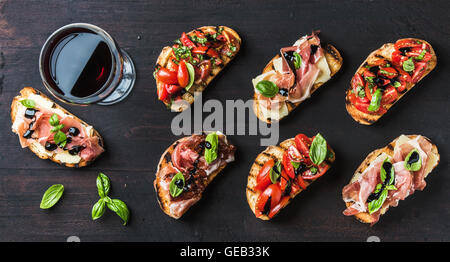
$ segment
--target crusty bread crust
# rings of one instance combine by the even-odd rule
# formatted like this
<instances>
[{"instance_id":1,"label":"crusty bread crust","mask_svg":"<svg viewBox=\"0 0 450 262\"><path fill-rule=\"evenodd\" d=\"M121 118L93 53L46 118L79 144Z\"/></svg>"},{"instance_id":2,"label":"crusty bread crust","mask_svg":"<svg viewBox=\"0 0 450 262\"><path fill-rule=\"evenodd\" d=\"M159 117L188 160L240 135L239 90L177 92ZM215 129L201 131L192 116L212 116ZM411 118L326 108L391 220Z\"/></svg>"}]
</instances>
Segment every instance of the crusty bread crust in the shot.
<instances>
[{"instance_id":1,"label":"crusty bread crust","mask_svg":"<svg viewBox=\"0 0 450 262\"><path fill-rule=\"evenodd\" d=\"M24 106L20 102L21 100L26 99L33 94L38 95L48 101L52 102L53 104L52 108L58 109L62 110L65 114L72 116L76 120L80 122L85 127L89 126L87 123L72 114L62 107L55 103L48 97L44 94L37 90L31 87L25 87L20 91L20 95L15 97L14 98L11 105L11 119L13 124L20 106ZM36 140L28 146L31 151L36 154L39 158L44 159L49 159L54 162L68 167L83 167L88 165L94 161L95 159L91 161L87 161L81 158L78 163L65 163L57 159L56 158L59 153L54 153L49 156L46 152L42 152L42 147ZM92 132L89 135L94 138L95 136L99 138L99 144L103 147L104 143L102 138L96 130L92 128Z\"/></svg>"},{"instance_id":2,"label":"crusty bread crust","mask_svg":"<svg viewBox=\"0 0 450 262\"><path fill-rule=\"evenodd\" d=\"M351 180L351 182L355 181L364 171L377 157L383 153L393 157L394 153L394 149L397 141L400 137L397 137L385 147L375 150L368 155L360 165L355 172ZM436 145L432 144L432 149L430 154L432 154L437 158L437 162L434 164L431 157L428 158L427 164L425 172L426 172L425 177L427 177L430 172L438 165L440 158ZM359 213L354 215L356 219L363 223L371 223L375 222L372 216L368 212ZM389 206L381 210L381 215L385 214L389 208ZM407 136L410 140L416 138L418 135L409 135ZM347 202L346 205L347 207L351 206L351 203ZM428 138L424 137L429 141L432 142Z\"/></svg>"},{"instance_id":3,"label":"crusty bread crust","mask_svg":"<svg viewBox=\"0 0 450 262\"><path fill-rule=\"evenodd\" d=\"M367 125L371 125L385 114L378 115L372 114L368 114L360 111L354 107L350 101L349 97L351 90L351 86L346 92L346 108L351 117L356 121L362 124ZM357 73L361 71L366 62L370 64L372 62L381 58L384 58L389 61L392 61L391 54L395 50L394 43L387 43L378 49L372 52L360 66L357 70ZM419 82L435 68L437 64L437 58L434 50L430 44L424 40L415 38L405 38L409 40L420 41L427 43L430 46L432 58L428 63L423 74L418 82ZM394 103L383 106L387 111L396 103L408 92L416 85L412 83L407 83L406 87L406 91L400 94L398 98Z\"/></svg>"},{"instance_id":4,"label":"crusty bread crust","mask_svg":"<svg viewBox=\"0 0 450 262\"><path fill-rule=\"evenodd\" d=\"M195 92L203 92L205 89L218 74L222 71L237 54L241 47L242 41L238 33L234 30L228 27L224 26L218 26L223 28L224 35L230 43L230 36L237 40L234 43L236 47L236 53L231 57L224 57L223 62L224 67L217 67L213 68L210 74L202 84L198 84L194 82L193 86L187 91L182 95L182 99L190 104L194 102L195 98L194 96ZM158 58L157 59L156 66L166 67L172 52L171 46L165 46L162 50ZM188 108L179 104L175 105L168 102L164 102L167 107L174 111L179 112L183 111ZM201 32L215 31L217 27L213 26L204 26L187 33L188 35L192 33L196 30L203 31ZM163 83L157 80L156 80L157 88Z\"/></svg>"},{"instance_id":5,"label":"crusty bread crust","mask_svg":"<svg viewBox=\"0 0 450 262\"><path fill-rule=\"evenodd\" d=\"M161 176L159 176L160 171L164 169L165 166L169 165L173 165L170 157L173 151L178 144L184 139L189 137L185 137L176 141L164 151L157 166L156 177L154 181L154 187L156 194L157 201L164 213L176 219L180 218L188 209L184 210L184 212L179 216L174 216L170 211L170 205L171 201L170 196L163 194L160 186L160 182ZM218 167L217 171L210 173L206 182L207 187L211 182L227 165L226 163ZM218 135L221 136L223 135Z\"/></svg>"},{"instance_id":6,"label":"crusty bread crust","mask_svg":"<svg viewBox=\"0 0 450 262\"><path fill-rule=\"evenodd\" d=\"M270 159L272 159L276 162L281 161L284 153L291 145L295 145L295 138L291 138L281 142L279 146L269 146L262 152L257 156L252 166L248 177L248 181L246 189L246 195L248 203L253 213L255 213L256 207L256 203L260 194L261 193L254 189L257 183L257 177L260 170L266 162ZM312 180L306 180L304 181L307 187L317 179ZM258 218L264 220L271 220L268 216L264 215ZM304 190L300 188L300 189L294 196L294 197ZM334 162L335 158L334 156L332 160L327 161L330 163ZM288 204L292 201L293 198L290 198ZM335 157L335 152L331 149L331 150Z\"/></svg>"},{"instance_id":7,"label":"crusty bread crust","mask_svg":"<svg viewBox=\"0 0 450 262\"><path fill-rule=\"evenodd\" d=\"M342 66L343 62L343 58L339 52L335 47L328 43L323 49L324 51L324 55L328 64L329 68L331 72L331 78L339 71ZM256 93L254 93L253 110L258 118L262 121L267 123L271 123L273 121L270 119L266 119L260 109L259 102L257 98ZM276 59L280 57L280 55L276 55L265 67L262 73L268 72L274 69L273 62ZM292 103L288 101L286 103L288 110L288 115L303 102ZM315 83L311 89L311 94L315 92L318 88L325 83L319 82ZM279 119L278 122L282 119L287 116L287 115Z\"/></svg>"}]
</instances>

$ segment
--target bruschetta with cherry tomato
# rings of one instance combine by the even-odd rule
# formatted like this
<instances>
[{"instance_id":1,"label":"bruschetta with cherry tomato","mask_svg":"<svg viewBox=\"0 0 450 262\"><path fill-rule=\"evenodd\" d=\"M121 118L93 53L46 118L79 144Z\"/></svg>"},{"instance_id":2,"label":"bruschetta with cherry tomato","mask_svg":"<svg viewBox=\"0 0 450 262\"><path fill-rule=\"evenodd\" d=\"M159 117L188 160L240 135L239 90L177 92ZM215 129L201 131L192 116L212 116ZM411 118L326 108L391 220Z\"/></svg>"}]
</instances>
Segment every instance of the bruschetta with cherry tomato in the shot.
<instances>
[{"instance_id":1,"label":"bruschetta with cherry tomato","mask_svg":"<svg viewBox=\"0 0 450 262\"><path fill-rule=\"evenodd\" d=\"M340 70L343 60L338 50L330 44L322 45L318 35L320 31L315 31L310 35L306 35L297 40L292 46L284 47L280 49L280 53L273 58L265 67L262 73L252 80L254 91L254 96L253 109L257 117L262 121L269 123L280 120L288 115L321 86L328 81Z\"/></svg>"},{"instance_id":2,"label":"bruschetta with cherry tomato","mask_svg":"<svg viewBox=\"0 0 450 262\"><path fill-rule=\"evenodd\" d=\"M392 43L385 44L380 48L371 53L358 69L351 81L350 87L346 92L346 109L353 119L362 124L367 125L371 125L384 115L387 111L422 79L434 69L437 63L437 57L431 45L424 40L413 38L405 38Z\"/></svg>"},{"instance_id":3,"label":"bruschetta with cherry tomato","mask_svg":"<svg viewBox=\"0 0 450 262\"><path fill-rule=\"evenodd\" d=\"M187 33L183 31L180 38L176 39L172 45L164 47L157 60L154 73L154 77L156 81L158 99L162 101L165 105L173 111L180 112L188 108L194 101L194 93L203 91L217 75L236 55L239 52L241 44L241 37L232 29L225 26L204 26Z\"/></svg>"},{"instance_id":4,"label":"bruschetta with cherry tomato","mask_svg":"<svg viewBox=\"0 0 450 262\"><path fill-rule=\"evenodd\" d=\"M257 218L264 220L270 220L275 216L296 196L318 178L324 175L330 168L335 159L335 154L324 138L319 134L311 138L303 134L299 134L294 138L288 139L280 143L280 146L269 146L261 153L257 157L251 168L248 180L246 191L247 200L251 209Z\"/></svg>"}]
</instances>

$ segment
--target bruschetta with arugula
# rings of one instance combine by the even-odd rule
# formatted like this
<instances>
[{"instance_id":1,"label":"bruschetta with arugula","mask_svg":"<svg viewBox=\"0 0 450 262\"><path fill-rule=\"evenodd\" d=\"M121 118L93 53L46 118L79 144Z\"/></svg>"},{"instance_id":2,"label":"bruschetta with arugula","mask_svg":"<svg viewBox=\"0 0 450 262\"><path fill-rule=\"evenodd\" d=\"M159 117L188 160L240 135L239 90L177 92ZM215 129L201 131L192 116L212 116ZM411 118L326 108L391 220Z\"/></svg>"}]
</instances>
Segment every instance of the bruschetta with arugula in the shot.
<instances>
[{"instance_id":1,"label":"bruschetta with arugula","mask_svg":"<svg viewBox=\"0 0 450 262\"><path fill-rule=\"evenodd\" d=\"M319 134L311 138L303 134L298 134L295 138L291 138L281 142L279 146L269 146L263 152L259 154L251 167L246 190L247 201L252 211L258 219L269 220L275 216L285 207L302 191L306 189L309 185L328 171L335 159L335 154L324 138Z\"/></svg>"},{"instance_id":2,"label":"bruschetta with arugula","mask_svg":"<svg viewBox=\"0 0 450 262\"><path fill-rule=\"evenodd\" d=\"M356 121L365 125L371 125L380 118L398 101L421 80L433 70L437 63L437 58L435 52L430 44L424 40L413 38L398 39L395 43L388 43L371 53L358 69L351 81L350 87L346 92L346 108L351 117Z\"/></svg>"},{"instance_id":3,"label":"bruschetta with arugula","mask_svg":"<svg viewBox=\"0 0 450 262\"><path fill-rule=\"evenodd\" d=\"M155 68L154 75L156 82L158 99L162 101L172 111L179 112L183 111L189 107L194 101L196 92L203 92L210 83L219 73L236 55L239 51L241 46L241 37L232 29L225 26L203 26L187 33L183 32L179 38L175 40L172 46L168 46L164 47L157 60Z\"/></svg>"}]
</instances>

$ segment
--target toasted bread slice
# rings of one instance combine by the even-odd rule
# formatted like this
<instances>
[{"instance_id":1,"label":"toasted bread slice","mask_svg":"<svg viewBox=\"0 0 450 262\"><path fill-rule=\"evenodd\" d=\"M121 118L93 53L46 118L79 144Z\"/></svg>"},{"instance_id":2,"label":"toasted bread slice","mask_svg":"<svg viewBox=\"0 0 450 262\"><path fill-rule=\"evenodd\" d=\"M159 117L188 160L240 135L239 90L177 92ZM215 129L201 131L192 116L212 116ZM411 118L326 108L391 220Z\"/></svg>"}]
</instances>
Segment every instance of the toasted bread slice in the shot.
<instances>
[{"instance_id":1,"label":"toasted bread slice","mask_svg":"<svg viewBox=\"0 0 450 262\"><path fill-rule=\"evenodd\" d=\"M369 114L359 111L350 101L349 97L351 90L351 86L346 92L346 108L351 117L356 121L362 124L367 125L371 125L385 114ZM383 58L391 62L392 60L392 54L395 50L394 43L387 43L378 49L372 52L360 66L357 70L359 73L361 69L366 63L371 64L375 61L379 59ZM416 82L418 83L435 68L437 64L437 57L435 52L431 45L427 42L421 39L413 38L406 38L406 40L422 41L430 46L430 52L432 56L431 60L428 63L421 78ZM398 98L393 103L383 106L387 111L396 103L408 92L416 85L412 83L407 83L405 92L399 94Z\"/></svg>"},{"instance_id":2,"label":"toasted bread slice","mask_svg":"<svg viewBox=\"0 0 450 262\"><path fill-rule=\"evenodd\" d=\"M53 110L57 111L61 115L67 115L71 116L85 127L89 137L98 137L100 146L103 147L103 140L99 133L94 128L72 114L54 102L44 94L34 88L26 87L20 91L20 95L15 97L14 98L11 105L11 119L13 124L17 114L26 108L19 102L24 99L40 100L35 102L38 104L44 103ZM70 155L67 151L61 152L47 151L37 140L29 144L28 148L41 159L49 159L61 165L64 165L68 167L82 167L86 166L95 160L86 161L77 155L76 156Z\"/></svg>"},{"instance_id":3,"label":"toasted bread slice","mask_svg":"<svg viewBox=\"0 0 450 262\"><path fill-rule=\"evenodd\" d=\"M359 179L362 174L367 167L379 156L384 153L392 157L393 157L394 153L394 149L397 142L404 143L411 139L415 138L419 135L409 135L407 136L402 136L398 137L391 142L385 147L377 149L370 153L360 165L355 172L350 182L351 183ZM440 158L437 147L433 144L431 152L427 160L425 172L425 178L429 175L434 168L439 164ZM372 216L368 212L359 213L354 215L356 219L363 223L371 223L375 222ZM386 206L381 209L380 214L382 215L386 213L390 206ZM347 202L346 205L347 207L351 206L351 202ZM430 143L432 142L429 139L425 137Z\"/></svg>"},{"instance_id":4,"label":"toasted bread slice","mask_svg":"<svg viewBox=\"0 0 450 262\"><path fill-rule=\"evenodd\" d=\"M257 183L257 177L261 169L268 160L272 159L276 162L282 160L284 152L292 145L295 145L295 138L291 138L281 142L279 146L269 146L262 152L257 156L252 166L248 177L248 181L246 189L246 194L248 203L254 215L256 210L256 205L258 198L261 193L254 189ZM312 180L304 180L307 187L317 179ZM262 215L259 219L266 220L271 220L267 215ZM329 148L332 152L334 156L332 160L327 160L330 164L334 162L335 158L335 154L333 150ZM300 189L294 196L294 197L304 190ZM292 201L293 197L289 199L288 205Z\"/></svg>"},{"instance_id":5,"label":"toasted bread slice","mask_svg":"<svg viewBox=\"0 0 450 262\"><path fill-rule=\"evenodd\" d=\"M181 142L188 137L186 137L176 141L170 146L166 149L162 155L158 164L156 174L156 178L154 181L154 188L156 193L156 197L161 209L168 215L176 219L180 218L191 206L198 202L201 198L202 194L200 194L199 198L192 201L184 211L179 215L174 214L170 209L170 205L172 201L170 195L164 192L161 181L162 177L160 174L161 170L164 170L167 166L174 167L171 159L171 155L177 145ZM227 166L227 162L226 164L221 165L213 172L208 175L206 182L206 187L210 184L213 179ZM226 135L220 134L217 132L219 136L224 136Z\"/></svg>"},{"instance_id":6,"label":"toasted bread slice","mask_svg":"<svg viewBox=\"0 0 450 262\"><path fill-rule=\"evenodd\" d=\"M330 44L328 44L323 47L324 55L329 67L331 78L339 71L342 66L343 62L343 58L339 52L335 47ZM255 92L254 96L253 109L257 117L262 121L267 123L271 123L272 119L266 117L260 108L259 101L257 98ZM286 116L281 117L278 121L279 121L288 115L304 101L294 103L287 101L286 102L288 113ZM274 69L273 61L281 56L277 55L264 67L263 73L266 73ZM315 92L318 88L324 84L323 82L315 83L311 89L311 94Z\"/></svg>"},{"instance_id":7,"label":"toasted bread slice","mask_svg":"<svg viewBox=\"0 0 450 262\"><path fill-rule=\"evenodd\" d=\"M238 33L234 30L228 27L224 26L203 26L192 31L186 34L188 35L195 34L195 31L199 31L206 32L216 31L217 27L223 28L223 34L227 39L227 44L232 42L236 48L236 53L232 57L224 56L221 57L223 61L223 66L213 68L210 74L203 83L194 83L192 87L181 96L182 100L188 102L186 103L178 101L170 102L164 102L167 107L176 112L181 112L188 108L190 104L194 103L195 98L194 96L196 92L203 92L205 89L211 82L219 73L236 55L239 51L241 46L242 41ZM162 50L158 58L157 57L156 68L157 68L166 66L172 53L172 46L165 46ZM156 80L157 87L159 88L162 82Z\"/></svg>"}]
</instances>

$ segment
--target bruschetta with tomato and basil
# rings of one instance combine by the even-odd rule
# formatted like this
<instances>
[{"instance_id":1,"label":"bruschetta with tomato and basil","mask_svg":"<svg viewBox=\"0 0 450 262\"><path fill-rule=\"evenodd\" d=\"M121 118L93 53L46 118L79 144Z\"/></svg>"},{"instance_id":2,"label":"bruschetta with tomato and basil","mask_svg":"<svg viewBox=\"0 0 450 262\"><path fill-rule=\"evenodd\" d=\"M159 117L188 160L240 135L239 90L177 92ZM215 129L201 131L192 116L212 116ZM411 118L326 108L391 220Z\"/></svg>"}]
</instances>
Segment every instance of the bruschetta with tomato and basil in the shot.
<instances>
[{"instance_id":1,"label":"bruschetta with tomato and basil","mask_svg":"<svg viewBox=\"0 0 450 262\"><path fill-rule=\"evenodd\" d=\"M297 40L292 46L284 47L280 49L280 53L273 58L265 67L262 74L252 80L254 91L254 96L253 109L257 117L262 121L269 123L273 121L278 121L285 117L340 70L343 60L338 50L333 46L329 44L322 46L321 42L318 36L319 31L315 31L310 35L306 35Z\"/></svg>"},{"instance_id":2,"label":"bruschetta with tomato and basil","mask_svg":"<svg viewBox=\"0 0 450 262\"><path fill-rule=\"evenodd\" d=\"M371 125L384 115L387 111L422 79L434 69L437 63L437 57L431 45L427 42L423 40L414 38L405 38L392 43L385 44L380 48L371 53L358 69L351 81L350 87L346 92L346 109L353 119L362 124Z\"/></svg>"},{"instance_id":3,"label":"bruschetta with tomato and basil","mask_svg":"<svg viewBox=\"0 0 450 262\"><path fill-rule=\"evenodd\" d=\"M187 33L183 32L180 38L176 39L172 45L164 47L157 60L154 73L157 89L158 99L162 101L165 105L173 111L180 112L188 108L194 101L194 94L197 92L202 92L225 66L233 59L240 50L241 42L240 36L231 28L224 26L204 26Z\"/></svg>"},{"instance_id":4,"label":"bruschetta with tomato and basil","mask_svg":"<svg viewBox=\"0 0 450 262\"><path fill-rule=\"evenodd\" d=\"M251 209L257 218L264 220L272 219L276 215L296 196L302 191L306 189L309 185L328 171L335 159L335 153L320 134L310 138L303 134L299 134L294 138L288 139L280 143L280 146L269 146L261 153L257 157L251 168L248 180L246 191L247 200Z\"/></svg>"},{"instance_id":5,"label":"bruschetta with tomato and basil","mask_svg":"<svg viewBox=\"0 0 450 262\"><path fill-rule=\"evenodd\" d=\"M178 140L174 143L163 153L159 162L154 182L154 186L156 193L158 202L162 210L168 215L176 219L180 218L189 208L200 200L203 192L209 184L230 162L234 161L235 146L228 141L226 136L219 132L208 132L210 133L195 134Z\"/></svg>"},{"instance_id":6,"label":"bruschetta with tomato and basil","mask_svg":"<svg viewBox=\"0 0 450 262\"><path fill-rule=\"evenodd\" d=\"M342 213L347 216L355 216L355 218L364 223L374 224L378 222L381 215L385 214L389 207L396 207L400 201L411 195L417 190L423 190L426 185L425 179L434 168L438 165L440 158L437 148L428 138L420 135L401 135L390 143L385 147L374 151L368 155L358 168L349 184L344 187L342 191L342 196L347 208Z\"/></svg>"}]
</instances>

